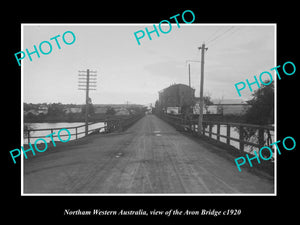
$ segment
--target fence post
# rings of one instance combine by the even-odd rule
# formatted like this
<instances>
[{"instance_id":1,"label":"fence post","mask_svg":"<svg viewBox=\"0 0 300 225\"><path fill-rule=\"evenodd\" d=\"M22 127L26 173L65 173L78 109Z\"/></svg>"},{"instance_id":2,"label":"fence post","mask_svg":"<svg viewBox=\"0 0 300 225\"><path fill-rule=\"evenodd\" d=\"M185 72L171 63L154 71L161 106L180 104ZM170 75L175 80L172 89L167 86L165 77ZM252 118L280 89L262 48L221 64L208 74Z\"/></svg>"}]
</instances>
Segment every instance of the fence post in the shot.
<instances>
[{"instance_id":1,"label":"fence post","mask_svg":"<svg viewBox=\"0 0 300 225\"><path fill-rule=\"evenodd\" d=\"M230 144L230 126L231 125L227 124L227 135L226 133L227 138L226 142L229 146Z\"/></svg>"},{"instance_id":2,"label":"fence post","mask_svg":"<svg viewBox=\"0 0 300 225\"><path fill-rule=\"evenodd\" d=\"M239 135L240 149L242 151L244 151L244 133L243 126L239 126Z\"/></svg>"},{"instance_id":3,"label":"fence post","mask_svg":"<svg viewBox=\"0 0 300 225\"><path fill-rule=\"evenodd\" d=\"M76 141L77 139L77 127L75 128L76 132Z\"/></svg>"},{"instance_id":4,"label":"fence post","mask_svg":"<svg viewBox=\"0 0 300 225\"><path fill-rule=\"evenodd\" d=\"M258 140L259 148L263 147L264 145L264 129L263 128L259 128L258 135Z\"/></svg>"},{"instance_id":5,"label":"fence post","mask_svg":"<svg viewBox=\"0 0 300 225\"><path fill-rule=\"evenodd\" d=\"M220 141L220 135L219 137L220 133L220 123L218 123L217 126L217 140Z\"/></svg>"},{"instance_id":6,"label":"fence post","mask_svg":"<svg viewBox=\"0 0 300 225\"><path fill-rule=\"evenodd\" d=\"M195 123L195 127L197 125L197 135L199 135L199 127L197 123L196 125ZM202 136L204 131L204 127L203 125L203 129Z\"/></svg>"},{"instance_id":7,"label":"fence post","mask_svg":"<svg viewBox=\"0 0 300 225\"><path fill-rule=\"evenodd\" d=\"M209 137L212 138L212 125L214 124L210 123L209 124Z\"/></svg>"},{"instance_id":8,"label":"fence post","mask_svg":"<svg viewBox=\"0 0 300 225\"><path fill-rule=\"evenodd\" d=\"M27 132L28 144L29 146L30 140L30 130L27 130Z\"/></svg>"}]
</instances>

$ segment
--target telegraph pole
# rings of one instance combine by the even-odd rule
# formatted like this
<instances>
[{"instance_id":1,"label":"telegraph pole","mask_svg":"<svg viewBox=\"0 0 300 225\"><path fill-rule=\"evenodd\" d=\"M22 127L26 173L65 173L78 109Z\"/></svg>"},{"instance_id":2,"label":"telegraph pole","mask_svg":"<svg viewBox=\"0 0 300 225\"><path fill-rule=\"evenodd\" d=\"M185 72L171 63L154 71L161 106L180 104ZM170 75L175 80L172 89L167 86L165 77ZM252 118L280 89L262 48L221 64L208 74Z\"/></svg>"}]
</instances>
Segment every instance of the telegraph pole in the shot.
<instances>
[{"instance_id":1,"label":"telegraph pole","mask_svg":"<svg viewBox=\"0 0 300 225\"><path fill-rule=\"evenodd\" d=\"M79 75L78 88L79 86L78 90L85 90L86 92L86 97L85 116L85 136L89 135L88 134L88 124L89 106L90 101L89 94L89 90L97 90L89 87L96 87L96 78L97 74L95 73L98 71L91 71L88 69L85 71L78 71L80 74ZM89 78L91 77L96 77L94 78Z\"/></svg>"},{"instance_id":2,"label":"telegraph pole","mask_svg":"<svg viewBox=\"0 0 300 225\"><path fill-rule=\"evenodd\" d=\"M191 83L190 70L190 63L188 63L188 67L189 77L189 86L191 89Z\"/></svg>"},{"instance_id":3,"label":"telegraph pole","mask_svg":"<svg viewBox=\"0 0 300 225\"><path fill-rule=\"evenodd\" d=\"M205 48L205 44L203 42L202 47L198 47L199 51L201 48L201 71L200 88L200 105L199 112L198 129L198 133L200 136L203 132L203 114L204 100L203 95L204 77L204 56L205 50L208 50L208 48Z\"/></svg>"},{"instance_id":4,"label":"telegraph pole","mask_svg":"<svg viewBox=\"0 0 300 225\"><path fill-rule=\"evenodd\" d=\"M188 63L188 68L189 82L189 87L191 87L191 81L190 68L190 63L193 62L197 62L197 63L201 61L193 60L186 60L187 65Z\"/></svg>"},{"instance_id":5,"label":"telegraph pole","mask_svg":"<svg viewBox=\"0 0 300 225\"><path fill-rule=\"evenodd\" d=\"M190 64L191 62L195 62L199 63L201 61L191 60L186 60L186 63L188 63L188 67L189 81L189 86L191 89L191 76L190 72L191 72L190 68ZM193 99L194 101L194 97L191 92L191 99ZM193 112L192 105L190 109L191 111L192 112Z\"/></svg>"}]
</instances>

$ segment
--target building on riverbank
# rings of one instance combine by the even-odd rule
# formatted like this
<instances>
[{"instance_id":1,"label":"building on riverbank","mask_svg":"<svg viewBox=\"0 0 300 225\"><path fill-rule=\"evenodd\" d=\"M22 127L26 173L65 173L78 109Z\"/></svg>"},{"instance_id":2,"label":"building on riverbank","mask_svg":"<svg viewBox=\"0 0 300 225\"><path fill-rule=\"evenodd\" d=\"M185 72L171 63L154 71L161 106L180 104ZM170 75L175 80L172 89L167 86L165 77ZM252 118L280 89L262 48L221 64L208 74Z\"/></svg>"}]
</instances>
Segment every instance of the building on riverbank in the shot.
<instances>
[{"instance_id":1,"label":"building on riverbank","mask_svg":"<svg viewBox=\"0 0 300 225\"><path fill-rule=\"evenodd\" d=\"M222 100L217 99L213 99L211 104L205 107L204 108L204 114L218 114L226 116L227 115L244 115L246 112L251 106L251 105L239 99L220 99ZM199 114L199 98L196 98L196 102L192 112L195 114Z\"/></svg>"}]
</instances>

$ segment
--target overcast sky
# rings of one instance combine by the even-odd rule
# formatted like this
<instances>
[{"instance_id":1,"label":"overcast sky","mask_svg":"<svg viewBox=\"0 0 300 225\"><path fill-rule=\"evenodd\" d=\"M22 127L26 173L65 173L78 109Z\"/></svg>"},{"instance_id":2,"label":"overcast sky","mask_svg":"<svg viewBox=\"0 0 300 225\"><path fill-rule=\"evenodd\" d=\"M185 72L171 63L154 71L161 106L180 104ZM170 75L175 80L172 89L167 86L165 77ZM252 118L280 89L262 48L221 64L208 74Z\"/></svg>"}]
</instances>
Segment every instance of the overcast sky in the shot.
<instances>
[{"instance_id":1,"label":"overcast sky","mask_svg":"<svg viewBox=\"0 0 300 225\"><path fill-rule=\"evenodd\" d=\"M254 80L253 76L269 70L275 66L275 52L274 41L275 29L274 25L247 25L237 24L221 25L181 24L179 29L175 22L170 33L166 34L161 33L159 38L154 32L150 41L147 36L140 40L140 46L135 39L134 32L139 30L152 29L153 24L117 25L108 24L72 25L65 25L23 24L23 50L33 51L33 45L39 46L42 41L50 41L54 50L48 55L40 54L40 59L34 54L30 63L28 56L22 61L23 79L23 101L29 103L55 102L81 104L85 103L85 92L78 90L78 70L97 70L97 90L89 92L94 104L122 104L128 101L130 103L145 104L154 103L158 98L158 92L174 83L181 83L188 84L188 68L186 60L200 60L200 52L198 48L204 41L208 50L205 54L205 64L204 93L210 95L214 99L240 99L233 84L247 79ZM200 72L200 63L194 61L191 65L191 77L192 85L196 90L196 96L199 96ZM76 36L76 41L71 45L64 44L60 36L58 40L62 49L58 50L55 41L49 38L62 34L67 31L72 31ZM249 98L251 91L241 91L243 100Z\"/></svg>"}]
</instances>

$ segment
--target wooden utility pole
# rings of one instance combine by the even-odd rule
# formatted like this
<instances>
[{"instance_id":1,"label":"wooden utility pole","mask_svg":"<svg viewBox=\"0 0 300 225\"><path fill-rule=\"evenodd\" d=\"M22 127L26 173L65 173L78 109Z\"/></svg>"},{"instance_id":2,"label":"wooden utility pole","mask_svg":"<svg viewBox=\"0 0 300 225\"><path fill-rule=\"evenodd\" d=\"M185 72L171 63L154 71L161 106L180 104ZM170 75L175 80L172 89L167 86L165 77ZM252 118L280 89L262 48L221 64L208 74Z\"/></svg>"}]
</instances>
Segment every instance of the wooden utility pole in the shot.
<instances>
[{"instance_id":1,"label":"wooden utility pole","mask_svg":"<svg viewBox=\"0 0 300 225\"><path fill-rule=\"evenodd\" d=\"M200 61L192 60L186 60L186 63L188 63L188 68L189 82L189 86L191 89L191 76L190 71L191 73L190 64L192 62L200 63ZM190 109L190 113L194 112L193 111L193 106L191 106ZM194 96L191 92L191 98L194 102Z\"/></svg>"},{"instance_id":2,"label":"wooden utility pole","mask_svg":"<svg viewBox=\"0 0 300 225\"><path fill-rule=\"evenodd\" d=\"M87 69L86 82L86 103L85 118L85 136L89 135L88 134L88 118L89 112L88 114L89 108L89 69Z\"/></svg>"},{"instance_id":3,"label":"wooden utility pole","mask_svg":"<svg viewBox=\"0 0 300 225\"><path fill-rule=\"evenodd\" d=\"M203 42L202 47L198 47L199 51L201 48L201 71L200 88L200 103L199 112L198 129L198 133L199 135L203 134L203 114L204 100L203 96L204 78L204 56L205 50L208 50L208 48L205 48L205 44Z\"/></svg>"},{"instance_id":4,"label":"wooden utility pole","mask_svg":"<svg viewBox=\"0 0 300 225\"><path fill-rule=\"evenodd\" d=\"M89 94L89 90L97 90L89 87L96 87L96 85L90 85L92 84L96 84L96 78L90 78L90 76L94 76L95 77L97 76L96 71L91 71L88 69L85 71L79 71L79 73L83 73L84 74L79 74L79 76L83 76L83 78L79 78L79 90L85 90L86 92L86 97L85 116L85 136L89 135L88 134L88 125L89 107L90 101Z\"/></svg>"},{"instance_id":5,"label":"wooden utility pole","mask_svg":"<svg viewBox=\"0 0 300 225\"><path fill-rule=\"evenodd\" d=\"M190 63L188 63L188 67L189 77L189 86L191 89L191 83L190 70Z\"/></svg>"},{"instance_id":6,"label":"wooden utility pole","mask_svg":"<svg viewBox=\"0 0 300 225\"><path fill-rule=\"evenodd\" d=\"M190 70L191 72L190 67L190 63L193 62L197 62L197 63L201 61L191 60L186 60L187 65L188 63L188 68L189 82L189 87L191 87L191 77Z\"/></svg>"}]
</instances>

